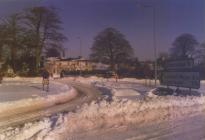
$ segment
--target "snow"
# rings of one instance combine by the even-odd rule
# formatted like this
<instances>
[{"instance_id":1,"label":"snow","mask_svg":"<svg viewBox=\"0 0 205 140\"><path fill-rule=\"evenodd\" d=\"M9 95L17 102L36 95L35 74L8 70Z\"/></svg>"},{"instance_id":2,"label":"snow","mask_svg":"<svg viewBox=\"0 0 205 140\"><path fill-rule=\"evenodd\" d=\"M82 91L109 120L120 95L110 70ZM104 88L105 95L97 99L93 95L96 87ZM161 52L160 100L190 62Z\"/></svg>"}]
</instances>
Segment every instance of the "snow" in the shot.
<instances>
[{"instance_id":1,"label":"snow","mask_svg":"<svg viewBox=\"0 0 205 140\"><path fill-rule=\"evenodd\" d=\"M198 114L202 114L205 109L205 96L199 96L201 97L193 96L180 97L178 96L157 96L152 94L153 89L150 87L144 86L144 80L130 79L120 79L120 82L116 83L114 79L107 79L95 77L86 78L80 77L70 77L66 79L69 81L75 81L93 85L99 88L106 88L110 91L113 96L113 101L111 102L105 100L99 101L94 101L90 104L85 104L73 112L70 112L66 114L59 114L50 118L45 118L38 122L34 122L29 124L25 124L23 127L15 128L10 128L10 130L0 131L0 140L5 140L9 138L17 140L21 140L34 138L38 140L55 140L76 139L80 136L82 136L82 139L86 137L88 133L99 133L106 130L115 129L119 130L122 128L126 128L132 126L138 128L138 126L145 126L151 123L156 123L154 124L170 121L178 120ZM129 140L142 138L147 136L147 134L142 134L138 136L132 136ZM204 92L205 81L201 81L202 86L199 92ZM121 97L128 97L134 97L134 101L127 98L118 98ZM145 98L135 98L143 95ZM126 129L120 133L126 133ZM160 134L163 132L159 132L159 136Z\"/></svg>"},{"instance_id":2,"label":"snow","mask_svg":"<svg viewBox=\"0 0 205 140\"><path fill-rule=\"evenodd\" d=\"M112 93L113 95L118 97L119 95L119 97L124 96L138 96L141 94L137 91L132 89L113 89Z\"/></svg>"},{"instance_id":3,"label":"snow","mask_svg":"<svg viewBox=\"0 0 205 140\"><path fill-rule=\"evenodd\" d=\"M51 94L43 94L46 96L38 96L34 97L24 98L18 100L12 101L8 101L0 102L0 117L5 117L9 112L9 114L18 112L19 113L18 111L20 111L20 113L27 112L27 111L32 109L35 110L41 109L53 106L57 104L66 102L76 97L77 95L77 91L73 88L67 85L53 81L52 80L52 85L54 85L55 91L55 93ZM8 86L8 88L13 87L8 85L13 85L14 86L15 84L21 88L22 85L28 86L30 82L31 83L37 83L41 82L40 78L19 78L16 78L12 79L4 79L3 83L6 84L3 86ZM34 91L26 91L25 93L27 92L27 94L34 94L29 92L33 92ZM12 96L18 96L14 94L13 93L16 93L14 88Z\"/></svg>"},{"instance_id":4,"label":"snow","mask_svg":"<svg viewBox=\"0 0 205 140\"><path fill-rule=\"evenodd\" d=\"M68 90L69 90L67 85L57 83L53 81L50 82L49 88L49 92L45 91L42 90L42 86L41 81L37 82L33 83L35 82L21 81L4 81L2 85L0 87L0 102L14 101L27 98L31 98L44 97L48 95L54 95L61 92Z\"/></svg>"},{"instance_id":5,"label":"snow","mask_svg":"<svg viewBox=\"0 0 205 140\"><path fill-rule=\"evenodd\" d=\"M38 139L44 138L44 140L63 140L74 135L81 134L86 132L112 128L119 128L123 126L132 125L138 125L147 124L154 121L159 122L167 120L174 120L178 118L184 117L184 116L201 112L205 108L204 104L205 102L204 98L196 97L185 97L187 98L179 97L160 97L156 98L148 98L143 101L137 100L139 101L121 100L116 99L111 103L104 101L99 102L101 103L93 102L89 105L87 103L73 113L69 113L66 115L58 117L57 124L56 126L51 127L51 120L45 121L41 124L42 122L38 125L35 124L28 129L29 133L33 132L33 135L36 134L36 129L41 131L37 135ZM24 129L22 129L22 135L26 133ZM24 136L28 136L27 134Z\"/></svg>"}]
</instances>

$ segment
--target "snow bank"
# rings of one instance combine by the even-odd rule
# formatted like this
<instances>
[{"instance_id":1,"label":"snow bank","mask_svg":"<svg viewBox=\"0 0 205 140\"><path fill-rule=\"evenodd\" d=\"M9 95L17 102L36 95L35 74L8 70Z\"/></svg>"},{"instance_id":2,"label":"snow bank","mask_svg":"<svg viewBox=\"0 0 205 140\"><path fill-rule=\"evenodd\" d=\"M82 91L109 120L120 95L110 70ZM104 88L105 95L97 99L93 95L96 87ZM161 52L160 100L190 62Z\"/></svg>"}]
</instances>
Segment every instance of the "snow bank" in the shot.
<instances>
[{"instance_id":1,"label":"snow bank","mask_svg":"<svg viewBox=\"0 0 205 140\"><path fill-rule=\"evenodd\" d=\"M75 113L69 113L65 115L59 115L54 122L53 119L48 119L48 118L43 121L29 125L25 125L22 129L18 129L18 133L15 133L15 130L5 132L0 134L1 140L5 140L9 137L6 134L16 140L23 140L29 137L34 137L38 140L63 140L71 138L75 135L79 133L96 130L95 131L108 128L117 128L122 126L133 125L140 125L152 122L159 122L172 119L176 119L188 115L192 115L200 112L205 109L205 97L176 97L169 96L165 97L147 98L143 100L138 100L134 101L128 100L122 100L114 99L114 101L110 103L103 101L99 103L93 102L89 105L85 104L80 108L75 111Z\"/></svg>"},{"instance_id":2,"label":"snow bank","mask_svg":"<svg viewBox=\"0 0 205 140\"><path fill-rule=\"evenodd\" d=\"M45 136L46 132L47 134L50 129L51 123L51 121L47 118L43 120L38 122L30 123L25 124L22 128L8 128L8 130L6 130L2 133L0 135L0 140L23 140L35 138L35 135L33 134L38 134L40 132L42 133L38 135L38 139L41 140L43 140L43 137L41 136Z\"/></svg>"},{"instance_id":3,"label":"snow bank","mask_svg":"<svg viewBox=\"0 0 205 140\"><path fill-rule=\"evenodd\" d=\"M77 113L70 113L62 118L61 125L57 127L46 136L45 140L62 140L76 133L80 133L92 130L97 130L105 128L118 127L123 125L136 124L146 123L152 121L156 122L165 120L170 119L175 119L181 117L185 115L192 114L201 111L205 108L205 98L195 97L179 98L181 97L173 97L168 97L148 98L143 101L139 101L135 102L128 100L118 100L116 99L110 104L103 100L100 104L94 102L90 105L85 105L80 109L75 112Z\"/></svg>"}]
</instances>

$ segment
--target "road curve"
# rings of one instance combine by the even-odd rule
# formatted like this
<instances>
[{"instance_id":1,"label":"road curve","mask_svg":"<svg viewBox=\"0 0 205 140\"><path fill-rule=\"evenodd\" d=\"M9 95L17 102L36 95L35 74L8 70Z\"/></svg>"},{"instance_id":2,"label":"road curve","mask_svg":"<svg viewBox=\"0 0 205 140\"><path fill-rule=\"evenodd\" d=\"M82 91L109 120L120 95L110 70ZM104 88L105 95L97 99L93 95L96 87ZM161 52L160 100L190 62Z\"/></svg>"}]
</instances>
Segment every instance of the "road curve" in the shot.
<instances>
[{"instance_id":1,"label":"road curve","mask_svg":"<svg viewBox=\"0 0 205 140\"><path fill-rule=\"evenodd\" d=\"M100 92L97 89L90 85L74 82L69 82L65 80L56 80L59 82L70 85L77 90L78 94L78 96L74 99L68 102L62 104L58 104L54 106L47 108L46 108L39 110L31 110L25 113L18 112L18 110L12 115L10 115L4 118L5 119L0 119L0 130L4 128L17 126L28 122L35 121L39 120L44 117L48 117L55 114L62 112L67 112L72 111L78 106L80 106L85 103L89 103L96 99L100 96Z\"/></svg>"}]
</instances>

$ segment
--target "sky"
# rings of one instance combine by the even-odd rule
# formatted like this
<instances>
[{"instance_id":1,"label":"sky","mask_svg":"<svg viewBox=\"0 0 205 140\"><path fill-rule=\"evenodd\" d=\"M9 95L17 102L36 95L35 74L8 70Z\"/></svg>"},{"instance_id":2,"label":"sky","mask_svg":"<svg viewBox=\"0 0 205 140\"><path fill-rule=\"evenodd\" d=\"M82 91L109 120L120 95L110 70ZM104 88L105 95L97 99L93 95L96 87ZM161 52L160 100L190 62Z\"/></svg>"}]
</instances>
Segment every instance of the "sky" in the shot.
<instances>
[{"instance_id":1,"label":"sky","mask_svg":"<svg viewBox=\"0 0 205 140\"><path fill-rule=\"evenodd\" d=\"M161 52L168 52L172 44L176 37L184 33L188 33L193 34L200 43L205 41L205 0L132 0L0 0L0 18L3 18L13 13L18 12L25 8L39 5L50 6L55 6L57 9L63 23L63 32L69 40L63 44L66 49L66 53L67 57L75 57L80 55L80 43L79 36L82 41L82 55L87 58L90 53L90 49L93 43L93 39L99 32L108 27L114 27L127 37L126 38L134 49L135 53L135 56L142 60L150 60L154 58L153 35L153 8L149 7L141 7L138 3L155 7L156 23L155 30L156 28L156 34L157 50L158 54Z\"/></svg>"}]
</instances>

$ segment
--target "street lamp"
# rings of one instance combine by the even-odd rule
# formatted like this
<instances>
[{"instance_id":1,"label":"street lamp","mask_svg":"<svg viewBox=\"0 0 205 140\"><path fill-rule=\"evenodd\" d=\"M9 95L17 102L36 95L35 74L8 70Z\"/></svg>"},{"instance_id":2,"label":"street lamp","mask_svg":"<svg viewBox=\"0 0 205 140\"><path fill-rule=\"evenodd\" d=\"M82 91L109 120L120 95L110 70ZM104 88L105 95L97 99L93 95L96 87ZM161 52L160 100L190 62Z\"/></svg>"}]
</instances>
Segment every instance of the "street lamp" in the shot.
<instances>
[{"instance_id":1,"label":"street lamp","mask_svg":"<svg viewBox=\"0 0 205 140\"><path fill-rule=\"evenodd\" d=\"M79 55L81 60L82 57L82 41L81 37L77 37L77 39L79 39L80 50L78 51L80 51L80 55ZM81 65L81 61L80 59L79 61L79 65L80 71L80 75L82 75L82 69Z\"/></svg>"},{"instance_id":2,"label":"street lamp","mask_svg":"<svg viewBox=\"0 0 205 140\"><path fill-rule=\"evenodd\" d=\"M157 76L158 78L157 74L158 76L157 67L157 49L156 34L156 7L151 5L145 5L141 3L138 2L137 4L145 8L151 8L153 11L152 10L153 14L153 21L152 19L153 23L153 40L154 54L154 60L155 58L154 62L155 60L154 64L154 68L155 74L154 73L155 79L155 88L157 84Z\"/></svg>"},{"instance_id":3,"label":"street lamp","mask_svg":"<svg viewBox=\"0 0 205 140\"><path fill-rule=\"evenodd\" d=\"M80 52L79 56L82 57L82 41L81 37L77 37L78 40L79 38L79 48L80 46L79 50Z\"/></svg>"}]
</instances>

